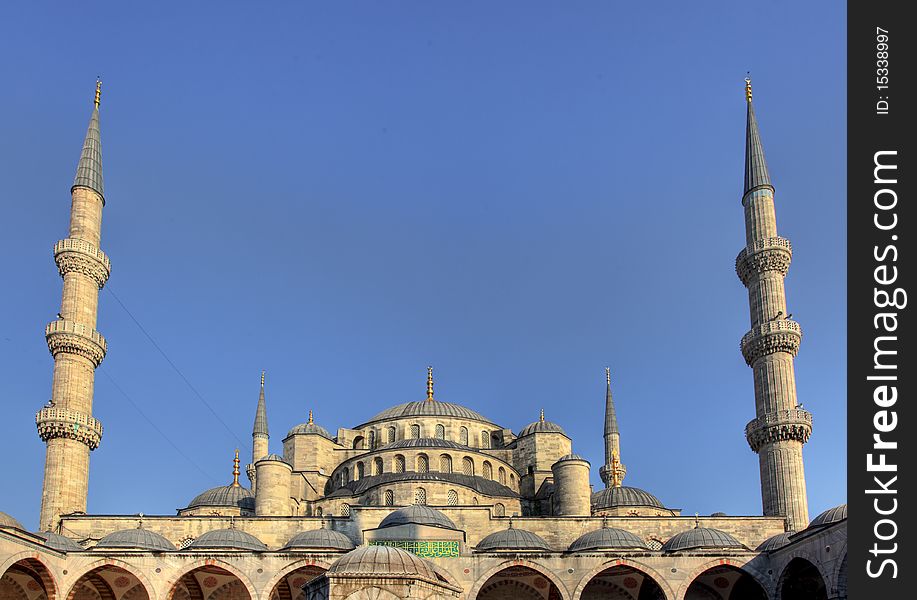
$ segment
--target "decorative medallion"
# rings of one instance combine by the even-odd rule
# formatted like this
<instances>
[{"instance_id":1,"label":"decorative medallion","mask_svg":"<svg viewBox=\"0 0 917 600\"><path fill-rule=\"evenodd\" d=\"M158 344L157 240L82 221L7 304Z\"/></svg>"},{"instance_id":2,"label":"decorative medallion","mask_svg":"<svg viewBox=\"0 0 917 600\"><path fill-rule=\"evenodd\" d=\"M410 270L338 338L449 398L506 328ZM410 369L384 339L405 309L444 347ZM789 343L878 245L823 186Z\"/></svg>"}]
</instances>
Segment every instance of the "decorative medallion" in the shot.
<instances>
[{"instance_id":1,"label":"decorative medallion","mask_svg":"<svg viewBox=\"0 0 917 600\"><path fill-rule=\"evenodd\" d=\"M716 577L714 581L714 585L719 588L724 589L730 586L729 580L724 577Z\"/></svg>"},{"instance_id":2,"label":"decorative medallion","mask_svg":"<svg viewBox=\"0 0 917 600\"><path fill-rule=\"evenodd\" d=\"M216 586L218 582L216 578L212 576L208 576L204 578L203 583L204 587L212 588Z\"/></svg>"},{"instance_id":3,"label":"decorative medallion","mask_svg":"<svg viewBox=\"0 0 917 600\"><path fill-rule=\"evenodd\" d=\"M633 577L625 577L623 581L624 586L629 589L633 589L637 587L638 581Z\"/></svg>"},{"instance_id":4,"label":"decorative medallion","mask_svg":"<svg viewBox=\"0 0 917 600\"><path fill-rule=\"evenodd\" d=\"M127 587L131 581L129 577L123 575L118 577L114 581L115 586L121 588Z\"/></svg>"}]
</instances>

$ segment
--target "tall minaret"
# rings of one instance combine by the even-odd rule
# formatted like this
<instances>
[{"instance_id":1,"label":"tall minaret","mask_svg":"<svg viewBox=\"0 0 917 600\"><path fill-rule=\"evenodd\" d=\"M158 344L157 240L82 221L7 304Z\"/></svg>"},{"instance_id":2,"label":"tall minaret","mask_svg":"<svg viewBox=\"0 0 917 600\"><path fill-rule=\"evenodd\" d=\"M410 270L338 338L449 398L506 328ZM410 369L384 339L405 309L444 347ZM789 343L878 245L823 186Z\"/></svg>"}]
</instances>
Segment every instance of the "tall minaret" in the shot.
<instances>
[{"instance_id":1,"label":"tall minaret","mask_svg":"<svg viewBox=\"0 0 917 600\"><path fill-rule=\"evenodd\" d=\"M756 417L746 427L746 437L753 451L758 452L764 515L785 516L789 530L800 530L808 525L807 499L801 448L811 434L812 416L797 403L793 360L797 353L801 339L800 327L787 311L784 281L791 261L792 251L789 241L777 235L773 187L769 176L752 101L751 80L746 78L747 123L744 192L742 202L745 214L746 246L736 258L736 271L743 284L748 288L751 328L741 339L741 352L754 374Z\"/></svg>"},{"instance_id":2,"label":"tall minaret","mask_svg":"<svg viewBox=\"0 0 917 600\"><path fill-rule=\"evenodd\" d=\"M269 437L264 388L265 372L262 370L260 392L252 434L253 441L252 450L252 462L246 468L246 473L251 483L253 492L256 487L255 468L254 464L260 459L268 455L268 447Z\"/></svg>"},{"instance_id":3,"label":"tall minaret","mask_svg":"<svg viewBox=\"0 0 917 600\"><path fill-rule=\"evenodd\" d=\"M101 217L105 202L103 185L99 115L101 81L97 81L94 105L71 192L72 202L68 237L54 244L54 258L63 279L63 292L59 317L45 328L45 337L54 361L51 401L36 416L38 434L47 446L39 530L46 531L57 528L61 515L86 510L89 470L89 453L98 446L102 436L102 424L92 417L94 371L102 362L107 350L106 340L96 329L98 294L110 275L110 260L100 249Z\"/></svg>"},{"instance_id":4,"label":"tall minaret","mask_svg":"<svg viewBox=\"0 0 917 600\"><path fill-rule=\"evenodd\" d=\"M620 487L626 474L626 468L620 461L620 437L611 389L610 369L606 367L606 387L604 432L605 452L605 463L600 469L600 476L606 487Z\"/></svg>"}]
</instances>

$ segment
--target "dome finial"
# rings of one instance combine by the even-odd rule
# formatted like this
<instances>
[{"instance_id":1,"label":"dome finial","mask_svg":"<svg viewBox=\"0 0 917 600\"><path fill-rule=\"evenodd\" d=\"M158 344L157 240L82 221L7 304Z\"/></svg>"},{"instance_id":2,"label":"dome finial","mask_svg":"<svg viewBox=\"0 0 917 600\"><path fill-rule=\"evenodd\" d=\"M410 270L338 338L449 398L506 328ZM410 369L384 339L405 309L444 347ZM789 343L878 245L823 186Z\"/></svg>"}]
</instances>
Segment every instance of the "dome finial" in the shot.
<instances>
[{"instance_id":1,"label":"dome finial","mask_svg":"<svg viewBox=\"0 0 917 600\"><path fill-rule=\"evenodd\" d=\"M143 527L143 519L144 515L141 511L138 515L139 519L138 520L138 529L142 529Z\"/></svg>"},{"instance_id":2,"label":"dome finial","mask_svg":"<svg viewBox=\"0 0 917 600\"><path fill-rule=\"evenodd\" d=\"M752 102L752 87L751 83L750 72L747 73L745 80L745 93L747 102L750 103Z\"/></svg>"},{"instance_id":3,"label":"dome finial","mask_svg":"<svg viewBox=\"0 0 917 600\"><path fill-rule=\"evenodd\" d=\"M695 513L695 529L698 528L699 528L699 513Z\"/></svg>"},{"instance_id":4,"label":"dome finial","mask_svg":"<svg viewBox=\"0 0 917 600\"><path fill-rule=\"evenodd\" d=\"M266 371L262 370L261 377L261 385L262 389L264 387L265 377L265 372Z\"/></svg>"},{"instance_id":5,"label":"dome finial","mask_svg":"<svg viewBox=\"0 0 917 600\"><path fill-rule=\"evenodd\" d=\"M94 99L94 105L97 110L100 107L101 89L102 82L100 77L97 77L95 94Z\"/></svg>"},{"instance_id":6,"label":"dome finial","mask_svg":"<svg viewBox=\"0 0 917 600\"><path fill-rule=\"evenodd\" d=\"M239 467L240 463L239 456L239 450L235 448L235 453L233 463L233 480L232 487L241 487L239 483L239 479L240 471Z\"/></svg>"},{"instance_id":7,"label":"dome finial","mask_svg":"<svg viewBox=\"0 0 917 600\"><path fill-rule=\"evenodd\" d=\"M313 412L311 408L309 411L308 422L308 424L313 424Z\"/></svg>"},{"instance_id":8,"label":"dome finial","mask_svg":"<svg viewBox=\"0 0 917 600\"><path fill-rule=\"evenodd\" d=\"M433 370L432 366L428 366L427 383L427 401L433 401L434 397L433 382L434 384L433 375Z\"/></svg>"},{"instance_id":9,"label":"dome finial","mask_svg":"<svg viewBox=\"0 0 917 600\"><path fill-rule=\"evenodd\" d=\"M540 413L540 422L544 422L545 420L544 410L545 409L541 408Z\"/></svg>"},{"instance_id":10,"label":"dome finial","mask_svg":"<svg viewBox=\"0 0 917 600\"><path fill-rule=\"evenodd\" d=\"M607 367L605 369L606 378L606 382L609 387L611 382L610 379L610 369L611 368Z\"/></svg>"}]
</instances>

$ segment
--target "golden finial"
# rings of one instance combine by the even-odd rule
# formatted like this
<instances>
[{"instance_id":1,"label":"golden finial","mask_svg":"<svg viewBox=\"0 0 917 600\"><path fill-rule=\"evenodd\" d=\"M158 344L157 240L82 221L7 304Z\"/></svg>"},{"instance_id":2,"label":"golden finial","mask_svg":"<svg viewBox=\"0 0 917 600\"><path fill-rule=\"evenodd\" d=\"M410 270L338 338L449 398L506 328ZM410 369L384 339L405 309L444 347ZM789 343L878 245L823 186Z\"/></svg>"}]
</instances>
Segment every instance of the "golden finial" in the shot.
<instances>
[{"instance_id":1,"label":"golden finial","mask_svg":"<svg viewBox=\"0 0 917 600\"><path fill-rule=\"evenodd\" d=\"M694 518L695 516L695 528L699 528L699 513L695 513Z\"/></svg>"},{"instance_id":2,"label":"golden finial","mask_svg":"<svg viewBox=\"0 0 917 600\"><path fill-rule=\"evenodd\" d=\"M752 102L752 88L750 75L747 75L745 79L745 93L747 102L750 103Z\"/></svg>"},{"instance_id":3,"label":"golden finial","mask_svg":"<svg viewBox=\"0 0 917 600\"><path fill-rule=\"evenodd\" d=\"M138 529L142 529L143 527L143 519L144 515L141 511L140 513L138 513L139 520L138 521Z\"/></svg>"},{"instance_id":4,"label":"golden finial","mask_svg":"<svg viewBox=\"0 0 917 600\"><path fill-rule=\"evenodd\" d=\"M610 368L606 367L605 370L606 378L606 382L610 387Z\"/></svg>"},{"instance_id":5,"label":"golden finial","mask_svg":"<svg viewBox=\"0 0 917 600\"><path fill-rule=\"evenodd\" d=\"M545 409L541 408L540 413L540 421L543 422L545 421L544 410Z\"/></svg>"},{"instance_id":6,"label":"golden finial","mask_svg":"<svg viewBox=\"0 0 917 600\"><path fill-rule=\"evenodd\" d=\"M427 401L433 401L434 399L433 382L434 384L433 375L433 370L432 366L428 366L427 385Z\"/></svg>"},{"instance_id":7,"label":"golden finial","mask_svg":"<svg viewBox=\"0 0 917 600\"><path fill-rule=\"evenodd\" d=\"M233 480L232 487L241 487L239 483L239 478L240 472L239 467L240 463L239 456L239 450L236 448L233 463Z\"/></svg>"},{"instance_id":8,"label":"golden finial","mask_svg":"<svg viewBox=\"0 0 917 600\"><path fill-rule=\"evenodd\" d=\"M262 389L264 387L265 377L265 372L266 371L262 370L261 377L261 385Z\"/></svg>"},{"instance_id":9,"label":"golden finial","mask_svg":"<svg viewBox=\"0 0 917 600\"><path fill-rule=\"evenodd\" d=\"M101 91L101 87L102 83L100 78L97 78L95 94L94 101L94 105L97 109L100 105Z\"/></svg>"},{"instance_id":10,"label":"golden finial","mask_svg":"<svg viewBox=\"0 0 917 600\"><path fill-rule=\"evenodd\" d=\"M308 424L313 424L313 412L311 408L309 411L308 422Z\"/></svg>"}]
</instances>

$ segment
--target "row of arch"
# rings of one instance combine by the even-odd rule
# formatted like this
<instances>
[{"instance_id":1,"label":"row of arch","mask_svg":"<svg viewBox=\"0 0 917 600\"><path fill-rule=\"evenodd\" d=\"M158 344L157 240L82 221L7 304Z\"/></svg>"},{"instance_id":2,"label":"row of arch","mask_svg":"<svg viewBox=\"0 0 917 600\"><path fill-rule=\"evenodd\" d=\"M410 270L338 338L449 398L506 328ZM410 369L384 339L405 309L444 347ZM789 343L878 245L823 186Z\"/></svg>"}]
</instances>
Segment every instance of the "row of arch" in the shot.
<instances>
[{"instance_id":1,"label":"row of arch","mask_svg":"<svg viewBox=\"0 0 917 600\"><path fill-rule=\"evenodd\" d=\"M383 457L377 455L371 462L363 461L356 462L352 468L346 466L341 468L338 477L340 487L348 485L352 480L357 481L367 476L367 468L371 475L380 475L386 472ZM414 459L414 472L421 473L428 473L434 470L443 473L454 473L453 457L449 454L441 454L438 458L438 469L433 468L437 463L432 461L427 453L419 453ZM481 464L480 475L485 479L497 481L502 485L515 489L516 477L512 471L500 466L495 470L493 464L488 460L484 460ZM408 465L406 457L402 454L395 454L391 461L390 472L395 473L406 473ZM469 455L461 458L461 473L472 477L477 474L474 460Z\"/></svg>"},{"instance_id":2,"label":"row of arch","mask_svg":"<svg viewBox=\"0 0 917 600\"><path fill-rule=\"evenodd\" d=\"M398 429L394 424L384 428L384 439L383 430L371 429L366 436L356 436L353 441L353 449L375 449L385 444L398 441ZM414 423L409 425L402 439L420 439L425 437L423 425L419 423ZM480 443L479 447L483 449L489 449L493 447L494 443L491 431L485 429L480 431L479 436ZM457 442L465 446L471 446L472 437L468 427L462 425L458 430ZM447 430L444 424L435 424L432 438L446 440L448 439Z\"/></svg>"},{"instance_id":3,"label":"row of arch","mask_svg":"<svg viewBox=\"0 0 917 600\"><path fill-rule=\"evenodd\" d=\"M665 600L675 598L690 600L768 600L769 596L755 574L723 559L713 560L696 569L677 591L653 568L623 559L617 559L592 569L571 593L548 568L522 559L495 566L478 579L465 597L471 600L513 600L517 599L580 600ZM59 597L56 583L49 569L33 555L22 554L0 573L0 600L152 600L148 590L152 587L144 575L121 561L110 558L90 566L75 582L65 596ZM246 577L228 564L211 559L195 563L167 583L167 600L255 600L258 595ZM785 568L777 583L777 597L781 600L827 600L827 587L817 567L803 558L794 558ZM302 584L327 570L329 565L303 561L277 574L269 584L271 591L266 600L303 600ZM846 575L846 558L841 564L838 582Z\"/></svg>"},{"instance_id":4,"label":"row of arch","mask_svg":"<svg viewBox=\"0 0 917 600\"><path fill-rule=\"evenodd\" d=\"M426 488L419 487L414 490L414 504L424 506L428 504L428 494ZM395 506L395 495L393 490L388 489L383 492L383 496L382 505L390 507ZM446 501L448 506L455 506L459 504L459 494L457 490L452 489L447 490ZM498 502L493 505L493 516L498 517L502 517L506 516L506 506L502 503ZM351 512L351 505L348 503L342 503L338 509L339 516L350 516ZM479 505L479 500L475 495L471 501L471 505ZM316 510L318 516L322 516L322 510L320 506Z\"/></svg>"}]
</instances>

